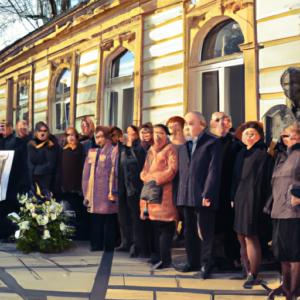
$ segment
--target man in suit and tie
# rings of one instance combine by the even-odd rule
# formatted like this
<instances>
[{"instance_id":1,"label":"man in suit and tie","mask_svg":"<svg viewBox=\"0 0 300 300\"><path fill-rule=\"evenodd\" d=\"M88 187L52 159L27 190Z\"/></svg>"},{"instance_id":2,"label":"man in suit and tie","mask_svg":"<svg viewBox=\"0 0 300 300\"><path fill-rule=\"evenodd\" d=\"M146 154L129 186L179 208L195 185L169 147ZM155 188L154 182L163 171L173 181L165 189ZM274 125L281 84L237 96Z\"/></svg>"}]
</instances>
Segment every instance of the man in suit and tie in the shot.
<instances>
[{"instance_id":1,"label":"man in suit and tie","mask_svg":"<svg viewBox=\"0 0 300 300\"><path fill-rule=\"evenodd\" d=\"M205 132L207 124L202 114L196 111L192 111L185 115L185 125L188 129L189 135L189 140L178 149L178 171L176 179L177 183L177 189L176 197L172 200L184 217L185 221L185 241L188 263L181 271L184 272L198 271L202 265L201 274L204 279L208 278L211 270L214 265L213 256L213 244L215 221L215 213L219 205L219 189L221 176L222 160L222 142L218 137L209 133ZM199 234L202 241L200 243Z\"/></svg>"}]
</instances>

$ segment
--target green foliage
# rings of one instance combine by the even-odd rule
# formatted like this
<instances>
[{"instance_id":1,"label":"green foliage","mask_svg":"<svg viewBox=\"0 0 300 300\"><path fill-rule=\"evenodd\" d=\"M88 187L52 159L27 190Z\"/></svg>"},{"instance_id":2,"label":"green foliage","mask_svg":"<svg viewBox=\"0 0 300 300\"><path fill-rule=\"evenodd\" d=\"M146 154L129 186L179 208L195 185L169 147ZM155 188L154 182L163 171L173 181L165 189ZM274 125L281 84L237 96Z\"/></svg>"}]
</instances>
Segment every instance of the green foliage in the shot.
<instances>
[{"instance_id":1,"label":"green foliage","mask_svg":"<svg viewBox=\"0 0 300 300\"><path fill-rule=\"evenodd\" d=\"M20 229L16 231L15 236L17 244L17 249L24 253L28 253L33 251L37 251L49 253L56 253L74 247L74 243L67 238L74 233L74 229L66 225L69 219L63 215L63 205L56 202L50 194L46 197L45 202L38 200L31 192L29 195L18 197L20 203L24 205L21 209L19 215L15 213L8 215L9 219L18 224Z\"/></svg>"}]
</instances>

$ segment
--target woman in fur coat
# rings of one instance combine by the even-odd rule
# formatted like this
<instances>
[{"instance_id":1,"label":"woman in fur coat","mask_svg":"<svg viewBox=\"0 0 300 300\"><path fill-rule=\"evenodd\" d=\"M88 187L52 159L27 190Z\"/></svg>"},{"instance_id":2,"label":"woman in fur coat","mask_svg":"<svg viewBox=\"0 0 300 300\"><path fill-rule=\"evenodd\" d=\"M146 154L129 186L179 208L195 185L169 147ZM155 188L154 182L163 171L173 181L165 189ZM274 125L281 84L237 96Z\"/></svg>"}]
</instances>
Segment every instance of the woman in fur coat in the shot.
<instances>
[{"instance_id":1,"label":"woman in fur coat","mask_svg":"<svg viewBox=\"0 0 300 300\"><path fill-rule=\"evenodd\" d=\"M100 148L90 149L86 157L83 174L82 185L84 200L84 205L88 208L88 212L91 213L90 250L93 251L100 251L104 250L110 252L114 250L115 232L115 227L118 209L117 180L117 169L118 155L113 155L114 147L109 139L109 128L105 126L97 126L95 133L95 141Z\"/></svg>"},{"instance_id":2,"label":"woman in fur coat","mask_svg":"<svg viewBox=\"0 0 300 300\"><path fill-rule=\"evenodd\" d=\"M165 125L159 124L154 126L154 145L149 149L141 176L144 186L142 191L140 203L141 213L141 218L146 219L148 218L152 221L158 221L158 223L160 234L159 240L160 254L161 262L155 267L164 268L170 267L171 262L171 249L173 237L176 229L175 221L179 219L179 211L173 206L172 195L172 182L177 172L178 167L177 160L177 151L173 146L168 137L169 131ZM152 260L152 266L156 262Z\"/></svg>"}]
</instances>

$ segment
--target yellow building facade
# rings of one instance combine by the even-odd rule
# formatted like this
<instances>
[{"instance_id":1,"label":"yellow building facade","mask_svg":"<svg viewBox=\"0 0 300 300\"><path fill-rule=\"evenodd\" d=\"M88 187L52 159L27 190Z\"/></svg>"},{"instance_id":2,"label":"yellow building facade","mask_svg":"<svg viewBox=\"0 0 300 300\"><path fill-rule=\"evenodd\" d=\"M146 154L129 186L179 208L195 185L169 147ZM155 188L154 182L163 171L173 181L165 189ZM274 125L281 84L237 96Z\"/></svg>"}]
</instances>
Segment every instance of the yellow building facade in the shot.
<instances>
[{"instance_id":1,"label":"yellow building facade","mask_svg":"<svg viewBox=\"0 0 300 300\"><path fill-rule=\"evenodd\" d=\"M208 120L212 112L218 110L228 112L232 117L235 128L245 120L259 120L266 110L274 104L286 102L279 84L280 74L286 66L300 63L300 57L297 53L299 22L295 20L299 9L294 7L284 8L280 6L283 1L255 0L201 0L197 2L168 0L132 1L114 1L92 1L88 4L75 6L64 15L58 16L46 25L0 52L0 119L15 123L22 119L27 119L32 129L37 121L45 121L55 135L62 133L67 126L73 125L80 130L80 121L83 116L89 116L98 124L119 126L124 129L131 124L139 125L146 122L161 123L175 115L182 115L191 110L200 110ZM298 28L287 34L285 29L272 32L275 21L281 23L280 18L286 18Z\"/></svg>"}]
</instances>

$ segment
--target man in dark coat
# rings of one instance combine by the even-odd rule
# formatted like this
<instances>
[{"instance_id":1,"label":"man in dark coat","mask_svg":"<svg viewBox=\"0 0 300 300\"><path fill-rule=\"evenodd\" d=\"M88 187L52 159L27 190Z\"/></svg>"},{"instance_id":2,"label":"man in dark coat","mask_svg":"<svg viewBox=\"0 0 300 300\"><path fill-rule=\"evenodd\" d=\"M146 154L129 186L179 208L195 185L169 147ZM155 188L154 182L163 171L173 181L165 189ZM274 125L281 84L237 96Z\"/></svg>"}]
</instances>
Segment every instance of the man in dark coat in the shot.
<instances>
[{"instance_id":1,"label":"man in dark coat","mask_svg":"<svg viewBox=\"0 0 300 300\"><path fill-rule=\"evenodd\" d=\"M118 216L121 233L121 246L115 249L118 251L128 251L133 243L134 244L134 248L130 255L133 257L140 256L149 256L145 234L146 230L145 227L146 221L140 220L140 208L139 204L141 191L143 186L143 183L140 177L145 161L146 156L146 152L143 148L140 142L138 128L132 125L127 128L127 139L126 143L118 142L119 152L118 188L119 204Z\"/></svg>"},{"instance_id":2,"label":"man in dark coat","mask_svg":"<svg viewBox=\"0 0 300 300\"><path fill-rule=\"evenodd\" d=\"M31 183L28 175L29 173L27 158L28 157L27 146L31 139L32 141L32 133L29 132L28 122L24 120L21 120L17 122L16 128L17 132L16 140L15 157L18 161L17 166L18 164L18 179L17 192L20 194L24 194L30 191L31 187Z\"/></svg>"},{"instance_id":3,"label":"man in dark coat","mask_svg":"<svg viewBox=\"0 0 300 300\"><path fill-rule=\"evenodd\" d=\"M209 277L211 269L214 264L213 259L213 244L215 221L215 212L219 206L219 188L221 176L222 158L222 141L215 136L205 132L206 124L205 120L201 113L195 111L189 113L185 116L186 126L188 129L190 140L185 143L178 151L178 174L177 172L178 188L177 195L174 200L174 205L178 207L186 220L185 227L185 240L188 263L181 271L183 272L198 271L201 265L200 260L200 254L202 251L202 276L204 279ZM200 253L200 242L197 227L197 221L199 226L202 243L202 250Z\"/></svg>"},{"instance_id":4,"label":"man in dark coat","mask_svg":"<svg viewBox=\"0 0 300 300\"><path fill-rule=\"evenodd\" d=\"M216 213L215 234L224 234L224 250L227 260L228 266L234 269L234 261L238 261L240 258L240 246L235 231L233 230L234 218L234 210L231 206L231 192L233 168L238 153L245 145L228 131L231 127L231 117L223 112L215 112L212 116L210 127L211 133L215 134L220 137L223 147L222 169L219 193L219 208Z\"/></svg>"},{"instance_id":5,"label":"man in dark coat","mask_svg":"<svg viewBox=\"0 0 300 300\"><path fill-rule=\"evenodd\" d=\"M32 185L38 184L41 190L46 190L50 191L54 194L61 192L61 180L62 158L62 150L58 143L56 137L51 134L47 125L43 122L38 122L35 126L35 138L29 142L28 147L28 159L29 177Z\"/></svg>"}]
</instances>

